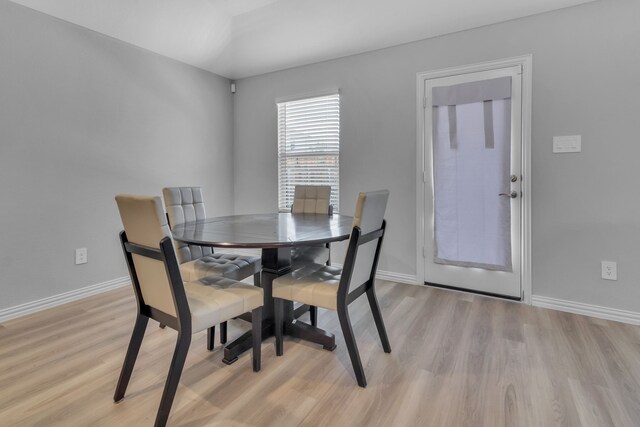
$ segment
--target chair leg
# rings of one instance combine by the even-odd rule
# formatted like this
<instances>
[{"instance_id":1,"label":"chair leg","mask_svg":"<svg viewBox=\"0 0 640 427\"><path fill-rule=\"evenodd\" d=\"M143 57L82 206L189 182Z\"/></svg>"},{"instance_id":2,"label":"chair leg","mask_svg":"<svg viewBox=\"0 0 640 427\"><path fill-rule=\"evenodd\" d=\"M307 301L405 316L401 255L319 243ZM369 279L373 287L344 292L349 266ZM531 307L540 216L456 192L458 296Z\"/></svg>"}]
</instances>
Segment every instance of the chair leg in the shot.
<instances>
[{"instance_id":1,"label":"chair leg","mask_svg":"<svg viewBox=\"0 0 640 427\"><path fill-rule=\"evenodd\" d=\"M134 327L123 365L114 396L114 401L118 402L123 399L139 352L147 325L149 318L138 314L135 323Z\"/></svg>"},{"instance_id":2,"label":"chair leg","mask_svg":"<svg viewBox=\"0 0 640 427\"><path fill-rule=\"evenodd\" d=\"M340 323L348 351L353 367L358 385L364 388L367 384L359 353L348 313L348 308L345 304L343 307L338 307L337 310Z\"/></svg>"},{"instance_id":3,"label":"chair leg","mask_svg":"<svg viewBox=\"0 0 640 427\"><path fill-rule=\"evenodd\" d=\"M180 379L185 362L191 340L191 335L183 334L179 333L177 342L171 364L155 422L155 427L165 427Z\"/></svg>"},{"instance_id":4,"label":"chair leg","mask_svg":"<svg viewBox=\"0 0 640 427\"><path fill-rule=\"evenodd\" d=\"M283 321L284 301L279 298L274 298L274 311L275 323L274 327L275 329L275 336L276 356L283 356Z\"/></svg>"},{"instance_id":5,"label":"chair leg","mask_svg":"<svg viewBox=\"0 0 640 427\"><path fill-rule=\"evenodd\" d=\"M330 243L326 243L326 247L328 250L328 258L326 262L326 265L329 266L331 265L331 258Z\"/></svg>"},{"instance_id":6,"label":"chair leg","mask_svg":"<svg viewBox=\"0 0 640 427\"><path fill-rule=\"evenodd\" d=\"M260 272L256 273L255 273L253 277L254 277L253 282L254 280L254 286L261 287L261 276Z\"/></svg>"},{"instance_id":7,"label":"chair leg","mask_svg":"<svg viewBox=\"0 0 640 427\"><path fill-rule=\"evenodd\" d=\"M221 344L226 344L227 342L227 322L225 321L220 324L220 340Z\"/></svg>"},{"instance_id":8,"label":"chair leg","mask_svg":"<svg viewBox=\"0 0 640 427\"><path fill-rule=\"evenodd\" d=\"M372 312L374 319L382 344L385 353L391 353L391 348L389 340L387 334L379 304L376 296L374 287L373 286L368 290L366 292L368 299Z\"/></svg>"},{"instance_id":9,"label":"chair leg","mask_svg":"<svg viewBox=\"0 0 640 427\"><path fill-rule=\"evenodd\" d=\"M310 318L311 324L312 326L317 327L317 322L318 308L315 306L310 306L309 310L310 314Z\"/></svg>"},{"instance_id":10,"label":"chair leg","mask_svg":"<svg viewBox=\"0 0 640 427\"><path fill-rule=\"evenodd\" d=\"M207 349L211 352L214 348L215 334L215 326L213 326L207 329Z\"/></svg>"},{"instance_id":11,"label":"chair leg","mask_svg":"<svg viewBox=\"0 0 640 427\"><path fill-rule=\"evenodd\" d=\"M259 372L261 368L261 355L262 333L262 306L252 310L251 320L252 322L252 339L253 353L252 357L253 367L254 372Z\"/></svg>"}]
</instances>

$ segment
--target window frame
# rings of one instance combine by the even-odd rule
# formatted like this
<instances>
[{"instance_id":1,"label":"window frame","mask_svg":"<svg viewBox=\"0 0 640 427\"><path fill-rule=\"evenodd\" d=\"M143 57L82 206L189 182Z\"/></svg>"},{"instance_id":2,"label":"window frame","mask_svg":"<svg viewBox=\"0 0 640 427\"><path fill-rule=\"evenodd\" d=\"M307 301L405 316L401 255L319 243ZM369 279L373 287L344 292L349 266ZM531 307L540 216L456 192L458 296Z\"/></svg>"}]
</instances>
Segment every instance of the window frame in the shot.
<instances>
[{"instance_id":1,"label":"window frame","mask_svg":"<svg viewBox=\"0 0 640 427\"><path fill-rule=\"evenodd\" d=\"M333 207L333 212L339 213L340 159L341 120L341 98L339 90L321 91L293 97L276 99L277 115L278 184L278 212L290 212L293 201L293 193L296 185L331 185L331 196L330 203ZM313 136L311 136L311 142L307 141L302 143L308 150L301 148L291 152L291 139L295 140L295 136L291 136L288 127L292 125L287 122L287 108L297 108L305 109L315 102L322 102L322 98L326 98L327 104L324 113L315 111L310 115L327 114L326 128L320 130L316 129L309 131L317 137L322 138L327 145L327 150L318 150L318 146L324 145L322 141L313 144ZM313 172L314 166L321 171L321 180L295 180L290 177L292 167L287 165L287 159L312 162L316 159L316 165L309 163L309 170ZM304 166L301 166L298 173L304 174ZM318 117L311 117L306 120L318 120ZM294 124L300 126L300 121ZM322 165L326 170L322 172ZM318 132L324 135L317 136Z\"/></svg>"}]
</instances>

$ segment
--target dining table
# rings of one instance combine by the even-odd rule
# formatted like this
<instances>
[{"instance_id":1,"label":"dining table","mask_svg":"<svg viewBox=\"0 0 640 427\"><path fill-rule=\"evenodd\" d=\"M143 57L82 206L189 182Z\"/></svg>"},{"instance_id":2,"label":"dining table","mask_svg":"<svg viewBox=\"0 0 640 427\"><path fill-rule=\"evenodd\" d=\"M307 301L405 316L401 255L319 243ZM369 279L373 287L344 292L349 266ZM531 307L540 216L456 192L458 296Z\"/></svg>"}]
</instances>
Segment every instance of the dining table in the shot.
<instances>
[{"instance_id":1,"label":"dining table","mask_svg":"<svg viewBox=\"0 0 640 427\"><path fill-rule=\"evenodd\" d=\"M178 241L201 246L224 248L250 248L261 249L261 259L262 265L260 285L264 292L262 331L263 340L274 335L274 303L272 295L273 280L292 271L291 262L291 251L294 246L319 246L348 239L352 230L353 218L345 215L274 213L250 214L216 217L180 224L172 229L173 238ZM310 309L308 305L303 305L296 308L292 301L285 301L284 318L284 334L322 345L324 349L332 351L336 348L334 335L297 319ZM234 363L243 352L252 347L251 330L225 345L223 362L227 364ZM250 315L246 314L240 317L251 322Z\"/></svg>"}]
</instances>

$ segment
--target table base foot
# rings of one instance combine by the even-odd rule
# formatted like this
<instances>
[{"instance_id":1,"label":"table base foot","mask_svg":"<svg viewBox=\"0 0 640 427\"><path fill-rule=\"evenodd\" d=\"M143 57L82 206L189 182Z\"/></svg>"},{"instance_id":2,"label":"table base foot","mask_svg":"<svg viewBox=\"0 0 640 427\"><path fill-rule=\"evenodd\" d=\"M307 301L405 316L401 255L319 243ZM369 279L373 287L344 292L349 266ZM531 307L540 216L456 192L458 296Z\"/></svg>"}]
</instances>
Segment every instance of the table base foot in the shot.
<instances>
[{"instance_id":1,"label":"table base foot","mask_svg":"<svg viewBox=\"0 0 640 427\"><path fill-rule=\"evenodd\" d=\"M238 359L237 355L236 357L230 360L228 360L225 358L222 359L222 362L227 365L230 365L234 363L238 360Z\"/></svg>"},{"instance_id":2,"label":"table base foot","mask_svg":"<svg viewBox=\"0 0 640 427\"><path fill-rule=\"evenodd\" d=\"M332 351L336 348L335 339L335 335L327 332L323 330L300 321L295 320L285 324L285 335L288 335L318 344L322 345L324 349Z\"/></svg>"},{"instance_id":3,"label":"table base foot","mask_svg":"<svg viewBox=\"0 0 640 427\"><path fill-rule=\"evenodd\" d=\"M224 348L224 352L223 363L228 365L232 364L238 360L238 356L244 352L252 348L252 331L248 331L228 344ZM267 320L262 323L262 339L264 340L274 335L273 321Z\"/></svg>"}]
</instances>

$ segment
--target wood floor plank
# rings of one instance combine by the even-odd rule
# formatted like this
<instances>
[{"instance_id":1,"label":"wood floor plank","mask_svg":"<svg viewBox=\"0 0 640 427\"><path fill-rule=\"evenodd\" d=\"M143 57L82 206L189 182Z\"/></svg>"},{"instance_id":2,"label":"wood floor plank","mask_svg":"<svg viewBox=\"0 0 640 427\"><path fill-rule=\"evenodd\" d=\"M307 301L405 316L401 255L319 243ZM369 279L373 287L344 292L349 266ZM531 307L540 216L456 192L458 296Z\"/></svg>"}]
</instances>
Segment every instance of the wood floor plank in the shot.
<instances>
[{"instance_id":1,"label":"wood floor plank","mask_svg":"<svg viewBox=\"0 0 640 427\"><path fill-rule=\"evenodd\" d=\"M176 426L459 426L640 426L640 327L527 306L515 302L438 289L379 281L378 294L393 352L384 354L366 298L361 298L348 307L368 382L366 390L357 386L336 313L324 309L319 312L319 327L336 334L337 349L332 353L305 341L286 337L284 357L275 357L273 337L263 343L262 372L253 373L249 353L230 366L222 363L222 345L217 341L214 351L207 351L204 332L194 336L168 424ZM0 324L0 424L15 426L108 426L121 425L152 426L176 340L176 331L158 328L156 321L149 324L125 400L117 404L111 401L133 325L135 302L131 289L126 287ZM230 321L229 338L238 336L250 328L244 321Z\"/></svg>"}]
</instances>

